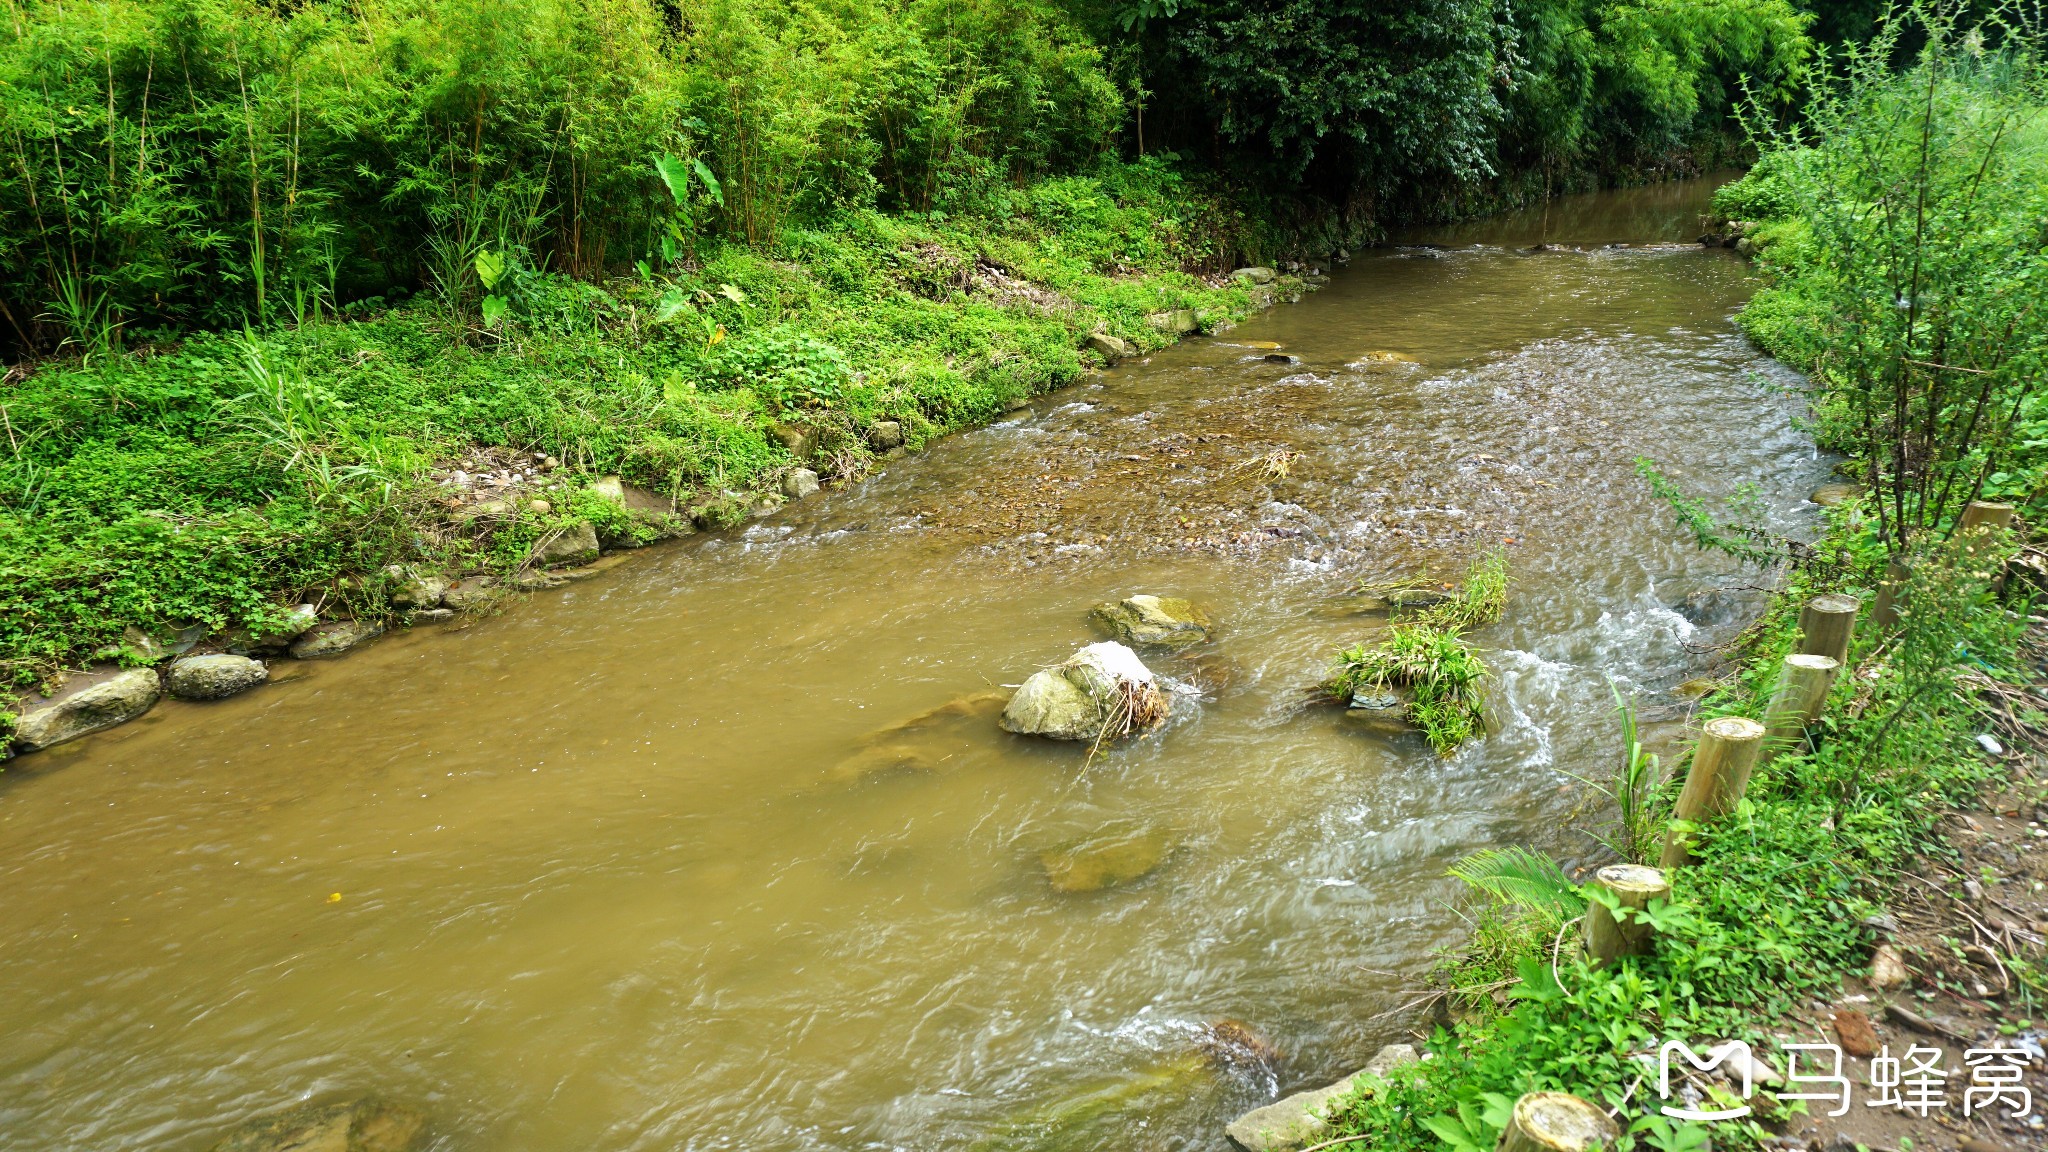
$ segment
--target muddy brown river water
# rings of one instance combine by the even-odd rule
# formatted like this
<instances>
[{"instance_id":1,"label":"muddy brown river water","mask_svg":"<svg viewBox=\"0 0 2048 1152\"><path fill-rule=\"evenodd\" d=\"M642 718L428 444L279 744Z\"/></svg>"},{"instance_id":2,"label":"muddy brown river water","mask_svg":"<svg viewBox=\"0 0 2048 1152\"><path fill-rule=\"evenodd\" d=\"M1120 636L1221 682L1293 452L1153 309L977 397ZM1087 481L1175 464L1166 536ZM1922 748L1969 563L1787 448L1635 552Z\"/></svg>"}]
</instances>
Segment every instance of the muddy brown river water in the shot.
<instances>
[{"instance_id":1,"label":"muddy brown river water","mask_svg":"<svg viewBox=\"0 0 2048 1152\"><path fill-rule=\"evenodd\" d=\"M1827 468L1798 428L1793 379L1742 341L1729 320L1754 285L1733 253L1689 247L1709 181L1584 197L1362 253L1306 301L1116 369L745 530L668 546L467 628L398 634L342 661L277 667L283 682L223 703L162 705L139 723L14 763L0 780L0 1140L11 1150L204 1149L237 1122L296 1101L372 1093L422 1109L445 1152L1027 1148L1223 1149L1222 1122L1240 1110L1350 1072L1414 1021L1383 1017L1462 933L1445 867L1477 847L1520 842L1590 861L1572 776L1603 773L1617 752L1607 676L1655 709L1727 628L1686 618L1744 576L1684 545L1632 470L1648 454L1704 492L1753 480L1787 530ZM1507 541L1515 578L1505 620L1476 634L1495 672L1492 734L1447 758L1299 703L1334 651L1382 625L1347 611L1344 591L1359 580L1452 575L1483 548ZM1025 676L1089 641L1088 606L1140 590L1193 597L1217 617L1220 637L1196 658L1151 661L1192 688L1163 732L1101 754L1003 734L985 713L901 733L904 755L862 758L873 732ZM1103 841L1136 845L1150 872L1101 891L1059 891L1044 856ZM1272 1064L1217 1067L1187 1055L1207 1024L1237 1019L1280 1048ZM1278 480L1251 461L1296 452Z\"/></svg>"}]
</instances>

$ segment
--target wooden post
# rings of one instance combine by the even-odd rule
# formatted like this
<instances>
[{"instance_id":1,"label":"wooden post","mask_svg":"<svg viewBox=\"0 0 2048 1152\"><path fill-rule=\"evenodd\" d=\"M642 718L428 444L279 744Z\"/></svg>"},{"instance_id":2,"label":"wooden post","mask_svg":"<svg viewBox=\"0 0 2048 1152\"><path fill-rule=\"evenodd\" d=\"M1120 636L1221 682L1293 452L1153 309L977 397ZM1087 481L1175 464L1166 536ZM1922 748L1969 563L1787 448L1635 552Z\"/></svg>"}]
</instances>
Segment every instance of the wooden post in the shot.
<instances>
[{"instance_id":1,"label":"wooden post","mask_svg":"<svg viewBox=\"0 0 2048 1152\"><path fill-rule=\"evenodd\" d=\"M1789 749L1803 737L1805 729L1818 717L1824 708L1827 696L1840 664L1830 657L1794 653L1784 657L1779 683L1766 713L1766 748L1772 754Z\"/></svg>"},{"instance_id":2,"label":"wooden post","mask_svg":"<svg viewBox=\"0 0 2048 1152\"><path fill-rule=\"evenodd\" d=\"M1888 560L1885 576L1881 581L1872 616L1872 623L1881 630L1889 630L1899 623L1900 602L1912 572L1911 565L1903 558L1895 556Z\"/></svg>"},{"instance_id":3,"label":"wooden post","mask_svg":"<svg viewBox=\"0 0 2048 1152\"><path fill-rule=\"evenodd\" d=\"M2014 528L2014 505L1973 500L1965 508L1959 522L1956 535L1961 542L1965 555L1973 555L1996 534ZM1995 594L2003 596L2006 581L2002 571L1991 576L1991 587Z\"/></svg>"},{"instance_id":4,"label":"wooden post","mask_svg":"<svg viewBox=\"0 0 2048 1152\"><path fill-rule=\"evenodd\" d=\"M1801 637L1797 651L1803 654L1827 656L1845 666L1861 601L1855 597L1837 594L1824 594L1813 598L1801 610L1799 622Z\"/></svg>"},{"instance_id":5,"label":"wooden post","mask_svg":"<svg viewBox=\"0 0 2048 1152\"><path fill-rule=\"evenodd\" d=\"M1684 786L1671 814L1677 820L1697 824L1728 814L1740 800L1763 747L1765 727L1745 717L1721 717L1707 722ZM1668 832L1659 865L1665 869L1690 863L1689 836L1674 831Z\"/></svg>"},{"instance_id":6,"label":"wooden post","mask_svg":"<svg viewBox=\"0 0 2048 1152\"><path fill-rule=\"evenodd\" d=\"M1591 1152L1595 1149L1612 1148L1619 1140L1619 1130L1615 1121L1599 1106L1578 1096L1559 1092L1532 1092L1523 1095L1516 1101L1495 1152Z\"/></svg>"},{"instance_id":7,"label":"wooden post","mask_svg":"<svg viewBox=\"0 0 2048 1152\"><path fill-rule=\"evenodd\" d=\"M1973 501L1965 507L1958 526L1957 534L1966 537L2012 527L2016 508L2010 504L1981 501Z\"/></svg>"},{"instance_id":8,"label":"wooden post","mask_svg":"<svg viewBox=\"0 0 2048 1152\"><path fill-rule=\"evenodd\" d=\"M1584 935L1590 959L1596 967L1609 963L1620 956L1640 954L1649 950L1651 934L1649 926L1634 920L1620 924L1606 906L1597 901L1590 901L1584 925ZM1601 868L1596 874L1596 886L1618 897L1622 907L1640 910L1652 899L1668 898L1671 889L1661 870L1641 865L1616 864Z\"/></svg>"}]
</instances>

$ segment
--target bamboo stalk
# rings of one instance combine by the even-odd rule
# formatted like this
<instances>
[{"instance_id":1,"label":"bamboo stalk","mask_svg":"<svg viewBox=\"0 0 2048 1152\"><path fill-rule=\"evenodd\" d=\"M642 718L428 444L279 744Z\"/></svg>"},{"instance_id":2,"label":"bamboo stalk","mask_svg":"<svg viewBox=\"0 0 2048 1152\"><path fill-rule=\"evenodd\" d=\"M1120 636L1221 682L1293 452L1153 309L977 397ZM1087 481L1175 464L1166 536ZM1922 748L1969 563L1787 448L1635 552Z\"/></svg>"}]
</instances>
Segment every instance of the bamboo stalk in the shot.
<instances>
[{"instance_id":1,"label":"bamboo stalk","mask_svg":"<svg viewBox=\"0 0 2048 1152\"><path fill-rule=\"evenodd\" d=\"M1694 755L1688 777L1673 810L1673 819L1696 825L1729 813L1740 800L1763 746L1765 727L1752 719L1730 716L1708 721ZM1690 863L1690 837L1675 830L1669 830L1659 864L1666 869Z\"/></svg>"},{"instance_id":2,"label":"bamboo stalk","mask_svg":"<svg viewBox=\"0 0 2048 1152\"><path fill-rule=\"evenodd\" d=\"M1803 654L1827 656L1845 667L1857 616L1863 603L1856 597L1837 594L1826 594L1812 598L1802 607L1799 620L1801 638L1797 651Z\"/></svg>"},{"instance_id":3,"label":"bamboo stalk","mask_svg":"<svg viewBox=\"0 0 2048 1152\"><path fill-rule=\"evenodd\" d=\"M1830 657L1795 653L1784 658L1777 688L1767 710L1765 746L1774 754L1789 748L1803 738L1805 730L1820 715L1840 664Z\"/></svg>"},{"instance_id":4,"label":"bamboo stalk","mask_svg":"<svg viewBox=\"0 0 2048 1152\"><path fill-rule=\"evenodd\" d=\"M1584 928L1587 951L1594 966L1602 966L1622 956L1641 954L1649 950L1652 934L1650 926L1632 918L1626 923L1620 923L1604 904L1596 900L1589 902ZM1643 865L1617 864L1601 868L1595 875L1596 885L1617 897L1623 908L1642 910L1650 900L1668 898L1671 888L1662 871Z\"/></svg>"},{"instance_id":5,"label":"bamboo stalk","mask_svg":"<svg viewBox=\"0 0 2048 1152\"><path fill-rule=\"evenodd\" d=\"M1613 1146L1619 1140L1619 1130L1614 1120L1596 1104L1574 1095L1558 1092L1532 1092L1523 1095L1516 1101L1495 1152L1584 1152Z\"/></svg>"}]
</instances>

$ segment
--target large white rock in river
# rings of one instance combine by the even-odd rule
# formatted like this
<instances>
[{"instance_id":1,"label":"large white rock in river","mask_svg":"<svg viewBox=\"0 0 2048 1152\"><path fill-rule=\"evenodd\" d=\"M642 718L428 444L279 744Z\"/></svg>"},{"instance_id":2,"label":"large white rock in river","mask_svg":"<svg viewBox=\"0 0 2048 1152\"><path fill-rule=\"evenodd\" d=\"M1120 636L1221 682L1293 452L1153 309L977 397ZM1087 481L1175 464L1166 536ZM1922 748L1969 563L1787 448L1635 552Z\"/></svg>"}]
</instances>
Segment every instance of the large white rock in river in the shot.
<instances>
[{"instance_id":1,"label":"large white rock in river","mask_svg":"<svg viewBox=\"0 0 2048 1152\"><path fill-rule=\"evenodd\" d=\"M1116 738L1157 725L1167 714L1168 702L1155 677L1131 649L1121 643L1110 641L1087 645L1062 664L1036 672L1017 691L1001 715L1001 727L1010 732L1076 741Z\"/></svg>"}]
</instances>

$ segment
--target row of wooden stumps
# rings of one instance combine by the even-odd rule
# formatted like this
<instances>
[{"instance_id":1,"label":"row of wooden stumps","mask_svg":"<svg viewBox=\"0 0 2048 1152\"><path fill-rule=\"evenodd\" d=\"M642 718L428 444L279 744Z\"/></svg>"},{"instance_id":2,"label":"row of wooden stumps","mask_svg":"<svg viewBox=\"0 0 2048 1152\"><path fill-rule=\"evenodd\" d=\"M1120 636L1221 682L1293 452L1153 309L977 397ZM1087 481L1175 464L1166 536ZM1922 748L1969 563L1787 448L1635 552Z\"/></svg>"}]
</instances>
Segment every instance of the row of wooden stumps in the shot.
<instances>
[{"instance_id":1,"label":"row of wooden stumps","mask_svg":"<svg viewBox=\"0 0 2048 1152\"><path fill-rule=\"evenodd\" d=\"M1820 715L1837 673L1845 663L1861 601L1846 595L1817 596L1801 610L1799 651L1787 656L1764 723L1742 717L1723 717L1707 722L1673 813L1674 825L1667 835L1658 866L1612 864L1597 871L1594 884L1612 897L1615 907L1640 913L1654 900L1667 899L1672 891L1664 871L1691 861L1689 829L1734 811L1766 749L1781 750L1804 738L1805 729ZM1495 1152L1582 1152L1614 1145L1620 1135L1616 1121L1596 1104L1568 1093L1532 1092L1519 1098ZM1606 902L1590 900L1582 929L1589 958L1596 967L1651 949L1651 925L1633 915L1617 918Z\"/></svg>"},{"instance_id":2,"label":"row of wooden stumps","mask_svg":"<svg viewBox=\"0 0 2048 1152\"><path fill-rule=\"evenodd\" d=\"M1612 897L1614 906L1640 912L1653 900L1667 899L1671 890L1664 871L1691 862L1691 830L1735 810L1757 765L1768 756L1796 747L1822 712L1836 677L1846 664L1861 601L1848 595L1817 595L1801 609L1797 650L1784 658L1777 686L1762 722L1735 716L1707 721L1678 800L1657 867L1619 863L1598 870L1594 883ZM1620 1128L1608 1112L1579 1096L1556 1092L1531 1092L1518 1099L1495 1152L1583 1152L1615 1145ZM1596 968L1652 946L1650 924L1630 914L1618 919L1605 901L1590 900L1583 928L1589 959ZM1967 505L1956 531L1967 549L1974 538L2012 527L2013 506L1979 501ZM1912 571L1906 561L1892 560L1871 613L1875 626L1888 631L1900 620L1900 595Z\"/></svg>"}]
</instances>

